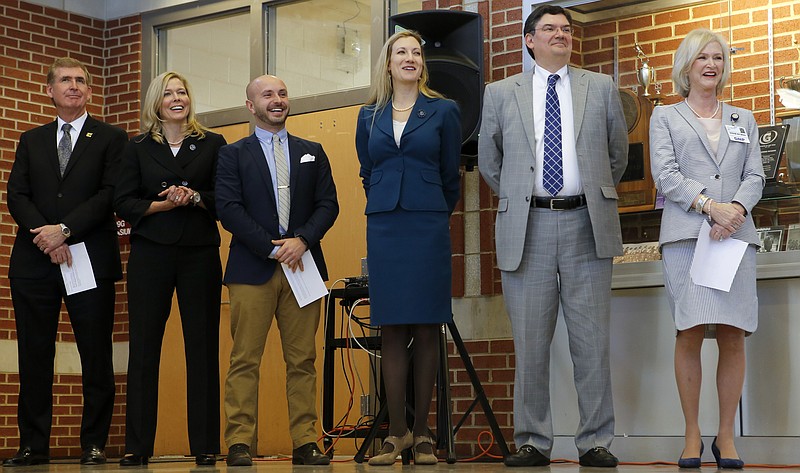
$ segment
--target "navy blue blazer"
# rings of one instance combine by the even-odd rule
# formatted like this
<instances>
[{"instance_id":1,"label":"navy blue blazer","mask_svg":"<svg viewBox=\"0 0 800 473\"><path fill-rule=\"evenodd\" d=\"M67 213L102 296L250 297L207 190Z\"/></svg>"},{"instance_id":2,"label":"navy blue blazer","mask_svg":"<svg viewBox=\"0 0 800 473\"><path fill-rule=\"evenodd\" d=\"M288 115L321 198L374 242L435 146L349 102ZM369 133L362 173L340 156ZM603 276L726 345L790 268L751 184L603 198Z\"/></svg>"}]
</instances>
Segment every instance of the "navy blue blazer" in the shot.
<instances>
[{"instance_id":1,"label":"navy blue blazer","mask_svg":"<svg viewBox=\"0 0 800 473\"><path fill-rule=\"evenodd\" d=\"M426 97L420 93L401 137L401 147L397 146L394 137L391 108L385 107L374 114L374 106L366 106L361 109L357 120L356 148L361 167L360 174L367 197L366 214L395 210L397 206L410 211L453 211L460 197L460 180L459 171L461 140L460 112L456 103L450 100Z\"/></svg>"},{"instance_id":2,"label":"navy blue blazer","mask_svg":"<svg viewBox=\"0 0 800 473\"><path fill-rule=\"evenodd\" d=\"M117 181L114 204L117 214L132 224L132 234L164 245L175 244L193 246L210 245L219 246L220 238L216 222L214 186L218 150L227 143L223 136L212 132L206 132L205 138L185 137L178 154L174 156L167 143L157 143L149 135L140 135L131 139L126 147L121 160L119 177ZM144 216L152 202L165 199L157 195L172 185L189 187L200 194L205 207L187 205L164 212L159 212Z\"/></svg>"},{"instance_id":3,"label":"navy blue blazer","mask_svg":"<svg viewBox=\"0 0 800 473\"><path fill-rule=\"evenodd\" d=\"M271 277L277 266L277 261L268 257L275 247L270 241L280 239L278 212L270 173L265 156L257 138L254 134L220 149L217 167L216 186L217 215L224 228L232 234L229 257L223 283L263 284ZM321 144L289 135L291 209L288 232L289 236L302 236L306 241L323 279L327 280L327 270L320 243L325 233L330 229L338 215L339 207L329 160Z\"/></svg>"}]
</instances>

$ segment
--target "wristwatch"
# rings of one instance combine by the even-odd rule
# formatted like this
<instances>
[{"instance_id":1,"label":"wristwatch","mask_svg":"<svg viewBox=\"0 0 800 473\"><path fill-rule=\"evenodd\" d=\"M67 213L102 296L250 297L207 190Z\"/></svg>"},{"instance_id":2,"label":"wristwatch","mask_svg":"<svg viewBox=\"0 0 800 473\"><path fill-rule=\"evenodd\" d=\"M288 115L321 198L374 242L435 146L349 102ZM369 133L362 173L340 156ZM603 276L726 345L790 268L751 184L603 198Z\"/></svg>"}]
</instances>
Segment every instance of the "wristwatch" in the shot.
<instances>
[{"instance_id":1,"label":"wristwatch","mask_svg":"<svg viewBox=\"0 0 800 473\"><path fill-rule=\"evenodd\" d=\"M69 238L71 235L71 230L65 224L61 223L60 222L61 232L64 237Z\"/></svg>"},{"instance_id":2,"label":"wristwatch","mask_svg":"<svg viewBox=\"0 0 800 473\"><path fill-rule=\"evenodd\" d=\"M193 205L196 206L200 204L201 200L201 196L199 192L195 191L190 198Z\"/></svg>"}]
</instances>

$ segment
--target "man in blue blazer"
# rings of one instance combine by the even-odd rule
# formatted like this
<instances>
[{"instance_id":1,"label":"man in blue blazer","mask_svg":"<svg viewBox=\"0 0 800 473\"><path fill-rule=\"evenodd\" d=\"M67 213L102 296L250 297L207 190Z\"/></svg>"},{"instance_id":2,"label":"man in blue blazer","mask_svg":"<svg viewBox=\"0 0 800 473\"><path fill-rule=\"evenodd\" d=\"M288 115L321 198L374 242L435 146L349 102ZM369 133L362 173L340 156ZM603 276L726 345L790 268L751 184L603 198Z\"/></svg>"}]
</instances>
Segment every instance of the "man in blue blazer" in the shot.
<instances>
[{"instance_id":1,"label":"man in blue blazer","mask_svg":"<svg viewBox=\"0 0 800 473\"><path fill-rule=\"evenodd\" d=\"M57 330L62 302L66 305L81 361L84 403L80 435L83 464L106 463L104 449L108 436L114 404L115 388L112 358L112 338L115 298L115 282L122 277L116 226L112 205L115 168L127 139L126 132L93 119L86 111L86 104L91 97L90 77L85 65L66 56L55 61L48 74L46 90L57 110L57 120L21 134L8 183L8 209L18 226L9 266L9 274L18 341L20 388L18 411L20 447L15 456L2 462L4 467L24 466L49 462L49 441L52 419L52 391ZM73 263L69 245L84 243L97 284L96 288L67 296L59 265Z\"/></svg>"},{"instance_id":2,"label":"man in blue blazer","mask_svg":"<svg viewBox=\"0 0 800 473\"><path fill-rule=\"evenodd\" d=\"M499 197L496 224L497 263L501 273L505 301L513 329L516 359L514 398L514 422L517 453L504 459L507 466L539 466L548 464L554 438L549 399L550 347L560 304L569 335L580 415L575 441L582 466L614 467L618 460L607 450L615 434L609 361L610 296L613 256L623 253L615 187L627 166L627 130L618 90L609 76L567 66L572 52L572 27L570 14L560 7L545 5L537 7L527 19L523 30L526 47L535 60L534 69L486 86L479 144L479 166L482 176Z\"/></svg>"},{"instance_id":3,"label":"man in blue blazer","mask_svg":"<svg viewBox=\"0 0 800 473\"><path fill-rule=\"evenodd\" d=\"M231 329L233 344L225 392L225 441L229 449L227 460L229 466L252 466L250 448L255 438L259 368L273 314L277 322L286 363L290 434L293 442L292 464L327 465L330 460L317 447L316 377L315 362L316 354L315 335L319 325L321 300L300 308L280 265L285 264L293 270L303 270L302 255L309 250L324 280L328 278L320 242L337 217L339 208L329 161L321 145L288 134L284 125L290 109L286 85L278 77L266 75L255 79L248 84L246 105L255 118L256 133L220 149L216 182L217 214L224 228L233 234L224 282L228 286L231 302Z\"/></svg>"}]
</instances>

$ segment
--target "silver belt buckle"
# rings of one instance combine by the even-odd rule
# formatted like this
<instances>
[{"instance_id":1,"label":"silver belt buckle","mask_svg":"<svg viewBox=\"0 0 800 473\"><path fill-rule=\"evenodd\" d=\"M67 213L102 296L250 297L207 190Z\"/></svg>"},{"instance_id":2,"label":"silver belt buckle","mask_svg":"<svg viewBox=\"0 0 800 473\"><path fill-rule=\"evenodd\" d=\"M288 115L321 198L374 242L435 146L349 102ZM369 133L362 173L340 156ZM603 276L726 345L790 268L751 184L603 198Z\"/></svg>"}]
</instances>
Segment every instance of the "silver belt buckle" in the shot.
<instances>
[{"instance_id":1,"label":"silver belt buckle","mask_svg":"<svg viewBox=\"0 0 800 473\"><path fill-rule=\"evenodd\" d=\"M550 210L555 211L560 211L565 209L558 209L553 207L554 202L559 201L564 201L567 199L559 198L552 198L550 201Z\"/></svg>"}]
</instances>

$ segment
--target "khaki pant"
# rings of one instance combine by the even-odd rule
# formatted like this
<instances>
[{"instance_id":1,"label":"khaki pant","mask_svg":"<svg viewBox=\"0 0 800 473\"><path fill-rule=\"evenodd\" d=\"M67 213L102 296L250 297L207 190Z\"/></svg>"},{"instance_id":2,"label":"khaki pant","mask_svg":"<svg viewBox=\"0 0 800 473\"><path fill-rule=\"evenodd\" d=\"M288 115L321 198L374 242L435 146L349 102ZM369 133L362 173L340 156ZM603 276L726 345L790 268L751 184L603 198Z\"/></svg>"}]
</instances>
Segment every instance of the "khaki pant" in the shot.
<instances>
[{"instance_id":1,"label":"khaki pant","mask_svg":"<svg viewBox=\"0 0 800 473\"><path fill-rule=\"evenodd\" d=\"M288 403L290 433L294 448L317 440L316 424L317 420L316 403L315 335L319 324L321 299L300 309L281 268L277 268L272 278L263 285L228 284L231 303L231 331L233 342L230 364L225 387L224 407L226 416L225 441L227 446L242 443L252 447L255 436L260 365L273 317L277 320L286 366L286 388Z\"/></svg>"}]
</instances>

